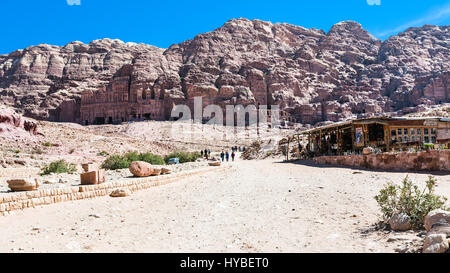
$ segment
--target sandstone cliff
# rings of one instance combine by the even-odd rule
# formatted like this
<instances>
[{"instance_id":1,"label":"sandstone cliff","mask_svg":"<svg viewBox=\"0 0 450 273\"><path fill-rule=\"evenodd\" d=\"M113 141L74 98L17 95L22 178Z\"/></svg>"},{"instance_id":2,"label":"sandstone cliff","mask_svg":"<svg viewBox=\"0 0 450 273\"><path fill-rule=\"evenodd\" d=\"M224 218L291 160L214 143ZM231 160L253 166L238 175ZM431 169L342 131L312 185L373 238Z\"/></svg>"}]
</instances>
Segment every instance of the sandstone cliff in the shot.
<instances>
[{"instance_id":1,"label":"sandstone cliff","mask_svg":"<svg viewBox=\"0 0 450 273\"><path fill-rule=\"evenodd\" d=\"M6 107L0 105L0 136L5 139L10 140L23 140L32 138L38 134L37 125L34 121L29 120L25 119L20 115L16 113L13 109Z\"/></svg>"},{"instance_id":2,"label":"sandstone cliff","mask_svg":"<svg viewBox=\"0 0 450 273\"><path fill-rule=\"evenodd\" d=\"M0 93L2 102L22 111L25 115L49 120L76 121L79 110L79 98L82 91L116 85L143 92L149 92L155 97L163 99L174 98L182 101L199 95L217 99L224 104L278 104L300 122L313 124L325 120L336 121L356 114L393 112L405 113L450 101L448 86L450 78L450 26L436 26L426 25L420 28L412 28L383 42L373 37L356 22L341 22L332 27L329 32L286 24L275 24L257 20L233 19L212 32L201 34L192 39L165 49L107 39L94 41L87 45L76 41L63 47L40 45L0 56ZM124 75L128 81L123 84Z\"/></svg>"}]
</instances>

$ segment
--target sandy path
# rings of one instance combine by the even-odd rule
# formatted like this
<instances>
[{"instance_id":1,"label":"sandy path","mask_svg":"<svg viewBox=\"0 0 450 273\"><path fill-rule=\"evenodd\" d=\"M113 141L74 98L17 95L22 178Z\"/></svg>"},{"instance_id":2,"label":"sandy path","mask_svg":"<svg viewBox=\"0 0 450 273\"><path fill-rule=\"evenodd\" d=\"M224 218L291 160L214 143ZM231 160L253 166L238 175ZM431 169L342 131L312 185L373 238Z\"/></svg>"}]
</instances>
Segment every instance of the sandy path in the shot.
<instances>
[{"instance_id":1,"label":"sandy path","mask_svg":"<svg viewBox=\"0 0 450 273\"><path fill-rule=\"evenodd\" d=\"M9 217L0 217L0 252L18 251L23 252L187 252L393 252L395 244L386 242L388 236L380 232L371 232L364 234L378 219L378 209L373 197L386 180L401 181L405 173L363 171L359 174L353 174L355 170L343 168L325 168L296 164L284 164L269 160L259 161L241 161L233 163L233 168L226 171L189 178L179 182L139 192L128 198L116 199L108 197L57 204L23 211ZM450 196L450 175L438 177L438 193ZM409 174L414 181L425 181L427 174Z\"/></svg>"}]
</instances>

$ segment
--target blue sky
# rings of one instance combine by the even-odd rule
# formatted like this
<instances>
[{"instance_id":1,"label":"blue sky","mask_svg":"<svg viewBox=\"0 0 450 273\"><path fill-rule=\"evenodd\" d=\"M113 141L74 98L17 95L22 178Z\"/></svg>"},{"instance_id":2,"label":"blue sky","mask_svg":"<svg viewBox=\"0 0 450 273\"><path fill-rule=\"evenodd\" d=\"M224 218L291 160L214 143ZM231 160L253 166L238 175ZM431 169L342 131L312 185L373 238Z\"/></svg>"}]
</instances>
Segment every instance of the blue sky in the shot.
<instances>
[{"instance_id":1,"label":"blue sky","mask_svg":"<svg viewBox=\"0 0 450 273\"><path fill-rule=\"evenodd\" d=\"M333 24L346 20L358 21L366 29L378 38L383 39L402 31L411 26L421 26L425 24L450 25L450 0L307 0L257 0L192 1L171 0L161 1L143 0L33 0L1 0L0 5L2 24L0 31L0 54L10 53L15 50L42 43L62 45L75 40L87 43L95 39L107 38L118 39L128 42L140 42L166 48L173 44L192 38L197 34L214 30L230 19L244 17L250 19L259 19L274 22L289 23L309 28L313 27L328 31ZM367 2L375 2L372 6ZM380 5L375 4L379 1Z\"/></svg>"}]
</instances>

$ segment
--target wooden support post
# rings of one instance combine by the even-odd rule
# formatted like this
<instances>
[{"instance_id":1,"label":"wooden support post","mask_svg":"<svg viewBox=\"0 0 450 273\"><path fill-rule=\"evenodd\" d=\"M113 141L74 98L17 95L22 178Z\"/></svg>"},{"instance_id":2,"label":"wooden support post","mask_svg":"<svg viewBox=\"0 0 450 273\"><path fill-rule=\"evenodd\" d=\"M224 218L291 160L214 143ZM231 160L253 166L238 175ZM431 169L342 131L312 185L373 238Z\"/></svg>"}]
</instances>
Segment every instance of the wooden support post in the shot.
<instances>
[{"instance_id":1,"label":"wooden support post","mask_svg":"<svg viewBox=\"0 0 450 273\"><path fill-rule=\"evenodd\" d=\"M290 147L290 140L288 136L287 145L286 160L287 161L289 161L289 157Z\"/></svg>"},{"instance_id":2,"label":"wooden support post","mask_svg":"<svg viewBox=\"0 0 450 273\"><path fill-rule=\"evenodd\" d=\"M323 152L322 137L322 130L320 130L319 137L319 153L322 154Z\"/></svg>"}]
</instances>

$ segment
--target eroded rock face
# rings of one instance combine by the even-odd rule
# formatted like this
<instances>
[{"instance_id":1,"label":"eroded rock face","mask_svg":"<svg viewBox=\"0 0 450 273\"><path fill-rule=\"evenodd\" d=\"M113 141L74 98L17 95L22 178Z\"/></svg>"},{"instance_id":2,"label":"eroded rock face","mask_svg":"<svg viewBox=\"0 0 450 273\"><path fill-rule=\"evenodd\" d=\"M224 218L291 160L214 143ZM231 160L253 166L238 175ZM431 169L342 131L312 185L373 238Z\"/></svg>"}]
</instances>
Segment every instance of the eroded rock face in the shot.
<instances>
[{"instance_id":1,"label":"eroded rock face","mask_svg":"<svg viewBox=\"0 0 450 273\"><path fill-rule=\"evenodd\" d=\"M174 103L185 103L196 96L204 96L204 104L213 103L223 106L227 104L276 104L296 118L298 122L314 124L325 120L336 121L359 114L374 114L394 111L401 114L431 105L450 101L448 86L450 78L450 26L426 26L419 28L412 28L383 42L373 37L356 22L342 22L337 24L327 33L321 30L305 28L288 24L275 24L258 20L233 19L214 31L198 35L193 39L172 46L165 50L146 45L129 44L109 39L94 41L88 45L76 41L63 47L43 45L28 48L0 57L0 93L3 102L23 111L26 115L53 120L80 121L80 93L87 90L108 89L135 96L131 101L138 101L143 98L162 99L160 116L166 118ZM109 108L107 99L104 108Z\"/></svg>"},{"instance_id":2,"label":"eroded rock face","mask_svg":"<svg viewBox=\"0 0 450 273\"><path fill-rule=\"evenodd\" d=\"M153 51L161 52L162 50L148 45L127 43L117 40L104 39L94 41L87 45L80 42L73 42L62 47L47 45L32 46L22 50L18 50L7 55L0 56L0 88L1 102L20 110L27 116L35 118L65 121L70 121L76 119L79 109L79 99L82 91L88 89L96 89L107 84L114 74L125 64L130 64L137 55Z\"/></svg>"},{"instance_id":3,"label":"eroded rock face","mask_svg":"<svg viewBox=\"0 0 450 273\"><path fill-rule=\"evenodd\" d=\"M1 106L0 109L0 137L8 139L28 139L32 137L37 135L38 132L36 123L32 121L25 119L20 115L16 113L13 109L7 107Z\"/></svg>"}]
</instances>

